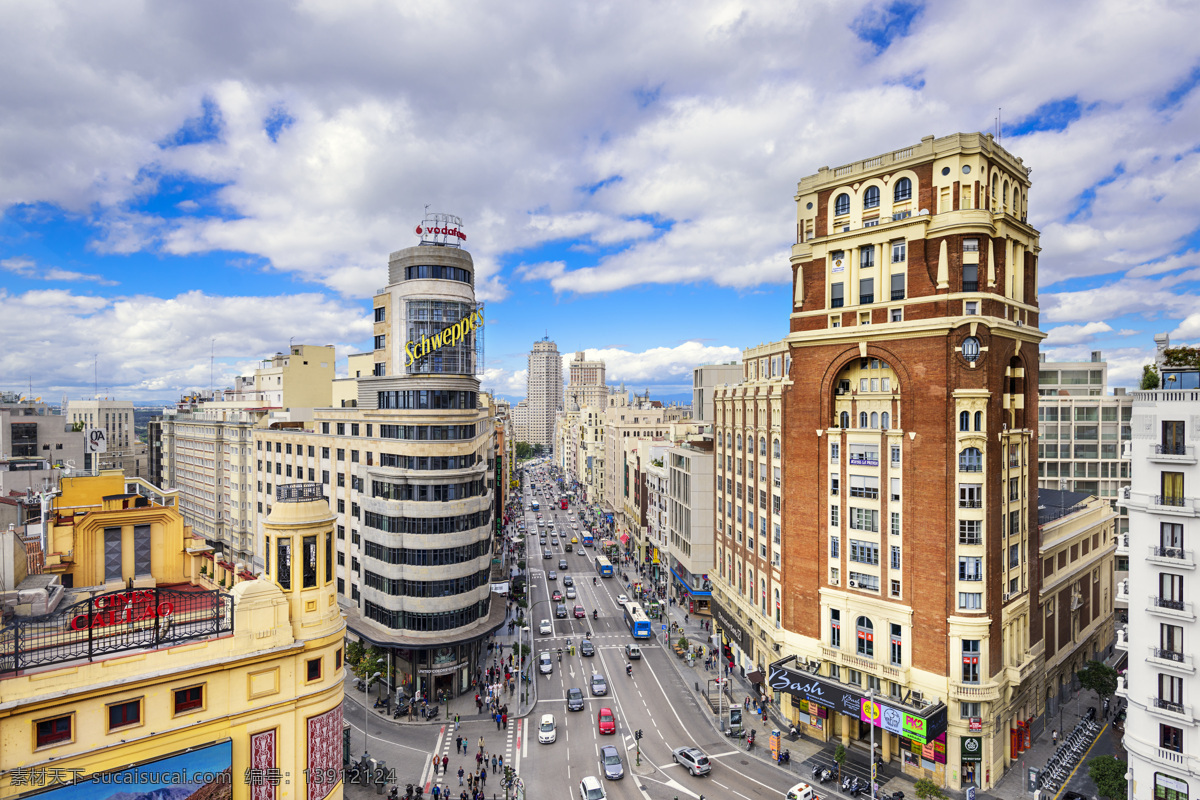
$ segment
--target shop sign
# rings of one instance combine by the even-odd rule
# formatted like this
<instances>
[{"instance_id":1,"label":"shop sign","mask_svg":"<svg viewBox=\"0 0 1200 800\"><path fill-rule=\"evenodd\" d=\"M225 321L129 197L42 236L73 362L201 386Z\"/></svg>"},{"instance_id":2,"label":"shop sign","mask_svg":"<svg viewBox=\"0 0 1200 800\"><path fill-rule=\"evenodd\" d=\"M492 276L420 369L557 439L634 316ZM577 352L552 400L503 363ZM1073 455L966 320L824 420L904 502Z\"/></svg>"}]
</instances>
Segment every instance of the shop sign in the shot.
<instances>
[{"instance_id":1,"label":"shop sign","mask_svg":"<svg viewBox=\"0 0 1200 800\"><path fill-rule=\"evenodd\" d=\"M923 744L934 739L945 730L945 709L939 709L928 719L878 701L873 702L865 698L861 698L861 706L855 714L862 722L866 722L892 733Z\"/></svg>"},{"instance_id":2,"label":"shop sign","mask_svg":"<svg viewBox=\"0 0 1200 800\"><path fill-rule=\"evenodd\" d=\"M735 641L743 650L748 649L747 644L749 638L743 627L739 625L723 606L713 600L712 605L713 617L717 625L722 629L725 634Z\"/></svg>"},{"instance_id":3,"label":"shop sign","mask_svg":"<svg viewBox=\"0 0 1200 800\"><path fill-rule=\"evenodd\" d=\"M810 704L816 704L849 715L860 716L864 698L860 695L848 691L837 683L828 683L815 675L791 670L778 666L772 666L766 683L772 690L786 692L794 696L808 700Z\"/></svg>"},{"instance_id":4,"label":"shop sign","mask_svg":"<svg viewBox=\"0 0 1200 800\"><path fill-rule=\"evenodd\" d=\"M982 732L982 717L971 717L969 723L969 730L973 732Z\"/></svg>"},{"instance_id":5,"label":"shop sign","mask_svg":"<svg viewBox=\"0 0 1200 800\"><path fill-rule=\"evenodd\" d=\"M467 665L467 661L464 661L453 664L438 666L433 668L419 669L418 672L423 675L436 676L451 674Z\"/></svg>"},{"instance_id":6,"label":"shop sign","mask_svg":"<svg viewBox=\"0 0 1200 800\"><path fill-rule=\"evenodd\" d=\"M961 761L966 762L977 762L982 760L982 738L973 736L962 736L960 739Z\"/></svg>"}]
</instances>

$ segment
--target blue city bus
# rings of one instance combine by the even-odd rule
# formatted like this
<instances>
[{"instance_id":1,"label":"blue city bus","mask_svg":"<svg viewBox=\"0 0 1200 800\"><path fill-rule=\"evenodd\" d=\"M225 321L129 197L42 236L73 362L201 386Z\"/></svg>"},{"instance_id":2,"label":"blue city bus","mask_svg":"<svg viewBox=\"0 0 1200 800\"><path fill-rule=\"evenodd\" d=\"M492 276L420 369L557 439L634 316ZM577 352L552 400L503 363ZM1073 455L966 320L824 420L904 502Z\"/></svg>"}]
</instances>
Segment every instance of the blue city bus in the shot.
<instances>
[{"instance_id":1,"label":"blue city bus","mask_svg":"<svg viewBox=\"0 0 1200 800\"><path fill-rule=\"evenodd\" d=\"M536 500L531 501L531 507L534 512L538 512L540 509L540 503Z\"/></svg>"},{"instance_id":2,"label":"blue city bus","mask_svg":"<svg viewBox=\"0 0 1200 800\"><path fill-rule=\"evenodd\" d=\"M584 530L581 536L582 546L590 548L594 546L594 540L593 535L590 531Z\"/></svg>"},{"instance_id":3,"label":"blue city bus","mask_svg":"<svg viewBox=\"0 0 1200 800\"><path fill-rule=\"evenodd\" d=\"M625 604L624 613L625 621L630 630L632 636L637 639L647 639L651 637L651 624L649 619L642 609L637 603L630 601Z\"/></svg>"},{"instance_id":4,"label":"blue city bus","mask_svg":"<svg viewBox=\"0 0 1200 800\"><path fill-rule=\"evenodd\" d=\"M597 573L604 578L611 578L613 575L613 566L607 557L599 555L597 555L595 560Z\"/></svg>"}]
</instances>

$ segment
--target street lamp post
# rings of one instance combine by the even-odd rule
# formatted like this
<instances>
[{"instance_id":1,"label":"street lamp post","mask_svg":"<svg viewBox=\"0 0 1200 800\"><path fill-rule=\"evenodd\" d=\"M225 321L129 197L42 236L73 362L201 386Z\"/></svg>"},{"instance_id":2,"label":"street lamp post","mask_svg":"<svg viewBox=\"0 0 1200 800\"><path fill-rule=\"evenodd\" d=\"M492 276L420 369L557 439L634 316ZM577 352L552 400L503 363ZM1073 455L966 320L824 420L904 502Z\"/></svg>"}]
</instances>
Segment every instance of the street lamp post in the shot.
<instances>
[{"instance_id":1,"label":"street lamp post","mask_svg":"<svg viewBox=\"0 0 1200 800\"><path fill-rule=\"evenodd\" d=\"M369 702L369 694L372 683L381 676L382 672L375 672L366 682L364 702L364 761L369 758L369 735L368 731L369 711L367 703Z\"/></svg>"},{"instance_id":2,"label":"street lamp post","mask_svg":"<svg viewBox=\"0 0 1200 800\"><path fill-rule=\"evenodd\" d=\"M874 716L879 713L878 707L874 699L875 696L873 688L868 688L868 700L871 708L870 735L870 755L871 763L870 778L871 782L870 791L870 799L875 800L876 796L876 773L877 765L874 747L875 747L875 732Z\"/></svg>"}]
</instances>

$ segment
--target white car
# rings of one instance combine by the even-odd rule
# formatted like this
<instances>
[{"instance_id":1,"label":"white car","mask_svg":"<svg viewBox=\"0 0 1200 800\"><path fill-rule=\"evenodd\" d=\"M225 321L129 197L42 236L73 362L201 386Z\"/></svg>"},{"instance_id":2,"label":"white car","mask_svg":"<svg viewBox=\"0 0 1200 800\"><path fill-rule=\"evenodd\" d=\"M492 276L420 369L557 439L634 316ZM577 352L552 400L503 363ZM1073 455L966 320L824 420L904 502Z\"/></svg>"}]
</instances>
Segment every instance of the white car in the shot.
<instances>
[{"instance_id":1,"label":"white car","mask_svg":"<svg viewBox=\"0 0 1200 800\"><path fill-rule=\"evenodd\" d=\"M544 744L554 743L556 740L556 726L553 714L544 714L541 718L538 734L538 742Z\"/></svg>"},{"instance_id":2,"label":"white car","mask_svg":"<svg viewBox=\"0 0 1200 800\"><path fill-rule=\"evenodd\" d=\"M620 606L623 606L629 602L627 596L623 594L618 594L617 601Z\"/></svg>"},{"instance_id":3,"label":"white car","mask_svg":"<svg viewBox=\"0 0 1200 800\"><path fill-rule=\"evenodd\" d=\"M553 660L548 652L544 652L539 655L539 672L542 674L550 674L553 670Z\"/></svg>"},{"instance_id":4,"label":"white car","mask_svg":"<svg viewBox=\"0 0 1200 800\"><path fill-rule=\"evenodd\" d=\"M539 623L539 631L540 635L553 635L553 625L551 621L546 618Z\"/></svg>"},{"instance_id":5,"label":"white car","mask_svg":"<svg viewBox=\"0 0 1200 800\"><path fill-rule=\"evenodd\" d=\"M606 800L606 795L600 781L595 776L586 776L580 783L580 796L581 800Z\"/></svg>"}]
</instances>

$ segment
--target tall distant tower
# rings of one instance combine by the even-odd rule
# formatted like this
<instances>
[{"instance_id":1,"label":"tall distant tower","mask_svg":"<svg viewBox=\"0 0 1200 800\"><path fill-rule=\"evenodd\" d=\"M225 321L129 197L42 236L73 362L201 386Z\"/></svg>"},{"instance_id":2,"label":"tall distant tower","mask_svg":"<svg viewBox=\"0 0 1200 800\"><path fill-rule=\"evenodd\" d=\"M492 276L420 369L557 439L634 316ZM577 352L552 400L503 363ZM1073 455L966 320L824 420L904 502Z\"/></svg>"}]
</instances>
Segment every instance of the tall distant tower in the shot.
<instances>
[{"instance_id":1,"label":"tall distant tower","mask_svg":"<svg viewBox=\"0 0 1200 800\"><path fill-rule=\"evenodd\" d=\"M529 408L528 439L529 444L539 444L549 448L553 443L555 413L563 408L563 392L562 361L555 342L547 337L535 342L528 358L527 385L527 396Z\"/></svg>"},{"instance_id":2,"label":"tall distant tower","mask_svg":"<svg viewBox=\"0 0 1200 800\"><path fill-rule=\"evenodd\" d=\"M601 360L585 360L585 352L577 351L574 358L569 364L569 380L566 392L566 399L572 400L581 408L589 407L604 408L607 404L608 388L605 383L605 363Z\"/></svg>"}]
</instances>

